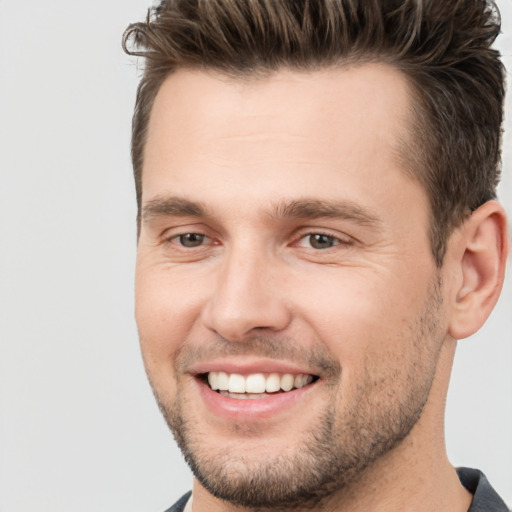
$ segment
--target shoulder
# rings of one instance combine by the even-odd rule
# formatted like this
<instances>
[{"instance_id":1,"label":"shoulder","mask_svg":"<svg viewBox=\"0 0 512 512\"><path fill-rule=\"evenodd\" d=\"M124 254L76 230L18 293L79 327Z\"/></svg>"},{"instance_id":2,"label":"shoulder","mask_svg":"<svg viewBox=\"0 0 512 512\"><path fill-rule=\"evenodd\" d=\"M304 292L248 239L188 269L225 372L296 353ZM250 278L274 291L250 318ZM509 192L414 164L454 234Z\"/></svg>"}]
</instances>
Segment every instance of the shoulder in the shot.
<instances>
[{"instance_id":1,"label":"shoulder","mask_svg":"<svg viewBox=\"0 0 512 512\"><path fill-rule=\"evenodd\" d=\"M173 505L168 509L164 512L183 512L188 501L191 495L191 491L190 491L183 496Z\"/></svg>"},{"instance_id":2,"label":"shoulder","mask_svg":"<svg viewBox=\"0 0 512 512\"><path fill-rule=\"evenodd\" d=\"M493 488L483 473L476 469L464 468L457 468L458 475L461 482L468 491L473 494L473 499L472 504L468 512L510 512L506 505Z\"/></svg>"}]
</instances>

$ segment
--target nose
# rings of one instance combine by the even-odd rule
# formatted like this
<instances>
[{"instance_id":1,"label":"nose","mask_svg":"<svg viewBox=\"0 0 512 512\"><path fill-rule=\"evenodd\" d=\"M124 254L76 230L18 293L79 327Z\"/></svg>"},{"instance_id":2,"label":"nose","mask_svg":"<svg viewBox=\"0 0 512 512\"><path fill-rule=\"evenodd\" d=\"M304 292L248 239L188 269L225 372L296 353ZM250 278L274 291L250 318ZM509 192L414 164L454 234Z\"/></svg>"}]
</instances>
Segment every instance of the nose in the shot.
<instances>
[{"instance_id":1,"label":"nose","mask_svg":"<svg viewBox=\"0 0 512 512\"><path fill-rule=\"evenodd\" d=\"M275 332L284 330L288 325L291 319L291 312L286 303L284 290L281 285L283 278L276 263L272 261L272 257L262 255L253 250L233 252L223 262L214 282L214 289L203 309L203 319L205 326L225 339L232 341L242 341L257 331L270 331Z\"/></svg>"}]
</instances>

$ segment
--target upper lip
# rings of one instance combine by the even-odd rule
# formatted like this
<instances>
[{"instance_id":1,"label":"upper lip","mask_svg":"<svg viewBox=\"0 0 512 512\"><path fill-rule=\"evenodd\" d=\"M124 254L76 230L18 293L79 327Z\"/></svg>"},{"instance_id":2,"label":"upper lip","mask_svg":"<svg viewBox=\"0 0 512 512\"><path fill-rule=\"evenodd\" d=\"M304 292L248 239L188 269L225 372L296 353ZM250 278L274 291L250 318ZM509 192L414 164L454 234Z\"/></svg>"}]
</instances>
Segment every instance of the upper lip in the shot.
<instances>
[{"instance_id":1,"label":"upper lip","mask_svg":"<svg viewBox=\"0 0 512 512\"><path fill-rule=\"evenodd\" d=\"M204 362L193 365L189 371L189 373L196 375L212 372L225 372L229 374L237 374L246 375L258 373L268 374L269 373L318 375L318 373L311 368L297 365L291 362L269 359L240 359L221 359Z\"/></svg>"}]
</instances>

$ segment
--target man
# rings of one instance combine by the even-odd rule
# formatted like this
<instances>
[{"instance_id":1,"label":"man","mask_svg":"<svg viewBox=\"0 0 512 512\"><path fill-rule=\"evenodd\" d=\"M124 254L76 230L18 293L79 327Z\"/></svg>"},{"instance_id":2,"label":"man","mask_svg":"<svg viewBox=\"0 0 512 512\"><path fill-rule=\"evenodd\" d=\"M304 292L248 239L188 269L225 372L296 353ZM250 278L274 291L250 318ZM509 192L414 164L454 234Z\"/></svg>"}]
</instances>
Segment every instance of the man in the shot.
<instances>
[{"instance_id":1,"label":"man","mask_svg":"<svg viewBox=\"0 0 512 512\"><path fill-rule=\"evenodd\" d=\"M146 371L160 407L195 476L193 491L169 510L218 511L270 510L365 511L507 511L506 506L479 471L451 467L444 445L444 406L456 342L480 329L497 301L503 281L508 248L505 210L494 200L499 171L504 72L497 53L490 48L500 28L494 4L480 0L371 0L164 0L145 21L128 27L124 42L127 52L147 58L134 115L132 152L139 208L139 232L136 280L136 314Z\"/></svg>"}]
</instances>

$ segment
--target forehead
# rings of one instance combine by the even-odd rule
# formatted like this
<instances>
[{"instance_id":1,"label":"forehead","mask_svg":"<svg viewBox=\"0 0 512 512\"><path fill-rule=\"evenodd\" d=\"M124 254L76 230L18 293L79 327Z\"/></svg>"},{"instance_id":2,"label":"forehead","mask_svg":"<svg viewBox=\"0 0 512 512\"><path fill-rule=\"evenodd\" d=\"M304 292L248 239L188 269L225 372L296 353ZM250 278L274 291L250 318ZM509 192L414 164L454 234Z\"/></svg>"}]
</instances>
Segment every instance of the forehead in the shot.
<instances>
[{"instance_id":1,"label":"forehead","mask_svg":"<svg viewBox=\"0 0 512 512\"><path fill-rule=\"evenodd\" d=\"M250 193L256 183L266 183L273 189L288 190L293 194L316 196L329 193L329 179L342 183L346 180L375 185L389 180L399 167L398 148L407 140L410 98L410 91L406 76L388 65L373 63L350 67L331 68L308 72L281 70L264 77L247 79L232 79L210 72L182 69L169 76L161 87L155 100L149 122L143 169L143 202L163 194L180 194L183 183L222 190L225 194Z\"/></svg>"}]
</instances>

